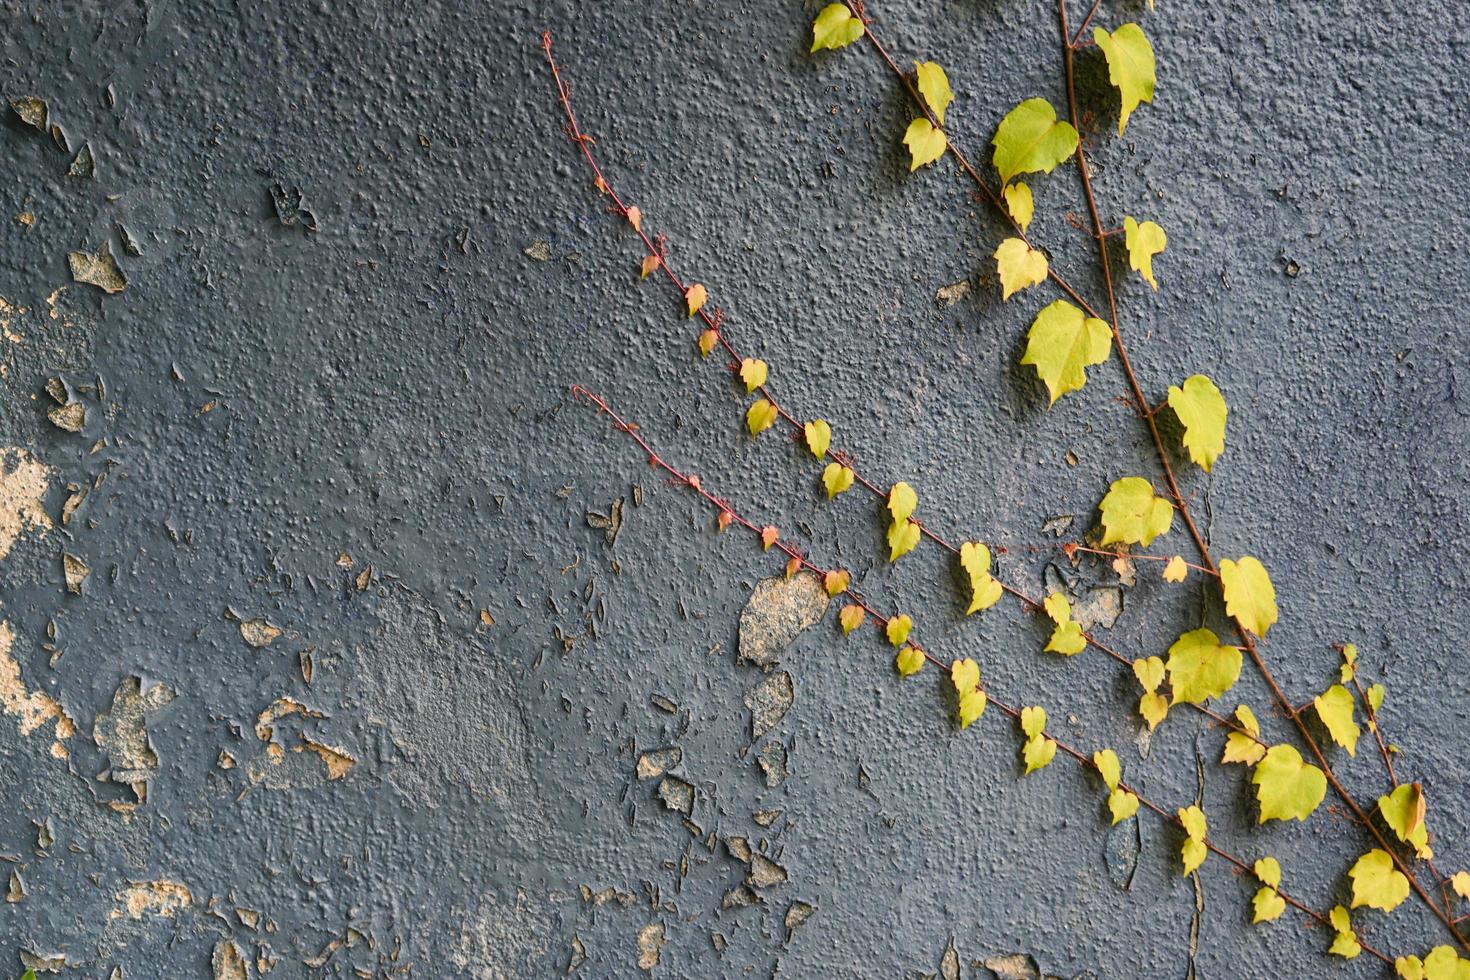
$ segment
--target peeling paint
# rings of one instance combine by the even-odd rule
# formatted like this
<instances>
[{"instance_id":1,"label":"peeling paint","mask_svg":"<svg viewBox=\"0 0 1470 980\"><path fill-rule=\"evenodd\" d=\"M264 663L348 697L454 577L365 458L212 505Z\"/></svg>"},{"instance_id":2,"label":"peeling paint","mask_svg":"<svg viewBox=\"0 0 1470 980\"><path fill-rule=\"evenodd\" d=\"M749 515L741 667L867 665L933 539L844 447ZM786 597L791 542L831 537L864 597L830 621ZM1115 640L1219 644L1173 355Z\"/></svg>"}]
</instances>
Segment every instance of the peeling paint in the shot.
<instances>
[{"instance_id":1,"label":"peeling paint","mask_svg":"<svg viewBox=\"0 0 1470 980\"><path fill-rule=\"evenodd\" d=\"M68 739L76 732L74 723L57 700L42 691L28 691L23 683L19 664L12 654L14 635L9 620L2 620L0 624L0 705L6 713L19 719L19 727L21 735L28 735L47 723L55 722L55 737L60 740Z\"/></svg>"},{"instance_id":2,"label":"peeling paint","mask_svg":"<svg viewBox=\"0 0 1470 980\"><path fill-rule=\"evenodd\" d=\"M145 914L171 918L178 912L190 908L193 903L193 897L189 888L183 883L170 880L154 880L150 881L132 882L115 896L118 904L111 913L111 918L119 918L125 915L134 920L141 920Z\"/></svg>"},{"instance_id":3,"label":"peeling paint","mask_svg":"<svg viewBox=\"0 0 1470 980\"><path fill-rule=\"evenodd\" d=\"M42 501L54 472L21 447L0 448L0 559L7 557L21 534L30 529L39 529L42 535L54 525L45 511Z\"/></svg>"}]
</instances>

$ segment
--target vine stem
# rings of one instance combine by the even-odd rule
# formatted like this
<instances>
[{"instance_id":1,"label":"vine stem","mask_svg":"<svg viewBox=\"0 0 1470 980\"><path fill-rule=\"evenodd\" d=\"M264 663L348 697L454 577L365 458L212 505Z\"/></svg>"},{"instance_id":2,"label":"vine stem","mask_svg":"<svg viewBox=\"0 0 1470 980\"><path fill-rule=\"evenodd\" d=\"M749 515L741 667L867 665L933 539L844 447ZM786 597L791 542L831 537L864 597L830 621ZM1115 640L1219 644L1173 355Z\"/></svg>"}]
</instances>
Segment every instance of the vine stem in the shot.
<instances>
[{"instance_id":1,"label":"vine stem","mask_svg":"<svg viewBox=\"0 0 1470 980\"><path fill-rule=\"evenodd\" d=\"M572 385L572 398L583 398L610 419L615 429L629 437L646 455L650 465L665 472L671 481L693 491L736 524L759 538L765 529L739 513L727 499L718 496L695 475L685 473L663 458L640 432L639 426L624 419L602 398L580 385ZM831 571L814 562L792 543L777 539L772 545L822 580ZM830 596L846 596L851 603L863 609L875 629L885 633L889 620L853 589L847 588ZM1133 786L1120 780L1117 787L1135 796L1142 805L1173 826L1184 829L1178 815L1146 797ZM1083 768L1101 772L1093 757L1047 731L1046 736ZM1318 924L1335 931L1328 917L1278 888L1276 893L1288 904ZM1206 835L1205 847L1241 872L1254 876L1254 866L1211 841ZM1022 716L1021 707L1002 701L987 685L984 689L988 702L1019 724ZM947 673L951 672L954 662L946 663L916 642L910 641L909 645L919 651L927 661ZM1391 966L1392 959L1354 933L1362 949Z\"/></svg>"},{"instance_id":2,"label":"vine stem","mask_svg":"<svg viewBox=\"0 0 1470 980\"><path fill-rule=\"evenodd\" d=\"M1204 565L1218 577L1218 568L1180 488L1166 447L1130 359L1119 326L1118 307L1107 242L1086 159L1075 83L1074 48L1068 25L1067 0L1058 0L1058 13L1070 120L1079 137L1076 155L1077 166L1097 245L1110 314L1108 323L1129 389L1149 432L1166 483ZM1458 932L1447 911L1433 901L1413 870L1390 844L1352 794L1341 783L1318 742L1274 676L1258 648L1252 634L1238 618L1232 617L1245 649L1276 700L1296 727L1336 794L1385 851L1422 901L1429 907L1463 949L1470 952L1470 943ZM1220 585L1223 602L1223 581Z\"/></svg>"},{"instance_id":3,"label":"vine stem","mask_svg":"<svg viewBox=\"0 0 1470 980\"><path fill-rule=\"evenodd\" d=\"M591 169L597 189L611 199L614 213L625 220L629 219L630 208L608 179L590 149L595 140L581 130L571 104L571 92L551 52L551 37L548 31L542 37L542 48L553 75L567 123L566 132ZM672 287L683 297L690 288L669 263L663 237L653 238L643 229L641 219L638 225L628 222L640 239L648 255L659 259L658 267ZM722 312L717 308L713 316L702 307L696 314L715 335L728 360L727 367L733 372L738 370L743 358L723 329ZM850 469L854 475L854 482L879 499L887 499L888 492L858 470L854 454L830 448L825 457ZM767 384L756 389L775 409L789 428L794 441L803 440L804 426L772 393ZM1133 660L1100 640L1089 630L1080 633L1088 644L1133 673ZM1003 590L1018 600L1026 611L1036 613L1044 609L1041 600L996 577ZM919 520L913 520L923 537L957 557L961 548ZM1191 702L1185 702L1193 709L1213 719L1219 724L1259 741L1256 735L1232 720ZM1095 317L1102 318L1058 276L1055 280ZM970 168L973 178L985 191L990 191L976 171ZM873 38L873 43L897 71L882 45ZM958 149L954 149L955 158L963 159Z\"/></svg>"}]
</instances>

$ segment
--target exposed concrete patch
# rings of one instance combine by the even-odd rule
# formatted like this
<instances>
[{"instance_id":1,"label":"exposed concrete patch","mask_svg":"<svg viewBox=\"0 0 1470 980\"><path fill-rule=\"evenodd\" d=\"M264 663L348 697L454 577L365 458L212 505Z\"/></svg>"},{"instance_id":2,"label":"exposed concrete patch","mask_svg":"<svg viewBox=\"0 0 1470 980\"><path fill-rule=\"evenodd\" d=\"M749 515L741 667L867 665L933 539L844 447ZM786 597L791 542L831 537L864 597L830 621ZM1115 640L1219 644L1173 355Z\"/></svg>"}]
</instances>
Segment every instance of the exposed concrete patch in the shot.
<instances>
[{"instance_id":1,"label":"exposed concrete patch","mask_svg":"<svg viewBox=\"0 0 1470 980\"><path fill-rule=\"evenodd\" d=\"M0 560L6 557L21 534L30 529L39 529L42 535L54 525L44 509L42 499L53 477L51 468L37 460L27 450L17 447L0 448Z\"/></svg>"},{"instance_id":2,"label":"exposed concrete patch","mask_svg":"<svg viewBox=\"0 0 1470 980\"><path fill-rule=\"evenodd\" d=\"M658 965L662 948L667 942L665 925L659 921L645 926L639 931L637 939L639 952L638 965L640 969L651 972Z\"/></svg>"},{"instance_id":3,"label":"exposed concrete patch","mask_svg":"<svg viewBox=\"0 0 1470 980\"><path fill-rule=\"evenodd\" d=\"M518 891L513 901L490 895L482 896L477 907L460 927L458 945L451 953L452 963L465 975L475 980L515 980L523 976L541 975L534 968L536 961L545 955L550 947L551 925L545 907L533 904L524 892Z\"/></svg>"},{"instance_id":4,"label":"exposed concrete patch","mask_svg":"<svg viewBox=\"0 0 1470 980\"><path fill-rule=\"evenodd\" d=\"M739 627L739 659L769 670L799 634L821 619L831 601L816 575L809 572L801 572L789 579L779 576L764 579L757 584L741 613Z\"/></svg>"},{"instance_id":5,"label":"exposed concrete patch","mask_svg":"<svg viewBox=\"0 0 1470 980\"><path fill-rule=\"evenodd\" d=\"M768 676L744 695L744 703L751 712L751 739L757 741L778 724L790 708L794 697L793 682L789 672L783 671Z\"/></svg>"},{"instance_id":6,"label":"exposed concrete patch","mask_svg":"<svg viewBox=\"0 0 1470 980\"><path fill-rule=\"evenodd\" d=\"M193 903L193 897L189 888L183 883L170 880L132 882L115 896L118 904L110 914L110 918L119 918L125 915L134 920L141 920L145 914L171 918L178 912L190 908Z\"/></svg>"},{"instance_id":7,"label":"exposed concrete patch","mask_svg":"<svg viewBox=\"0 0 1470 980\"><path fill-rule=\"evenodd\" d=\"M111 781L131 786L140 803L146 801L147 785L159 768L159 759L151 745L146 725L147 716L171 702L176 693L166 685L156 684L144 689L141 678L133 675L125 678L116 689L110 710L98 714L94 726L93 737L97 745L108 757L111 767Z\"/></svg>"},{"instance_id":8,"label":"exposed concrete patch","mask_svg":"<svg viewBox=\"0 0 1470 980\"><path fill-rule=\"evenodd\" d=\"M13 655L14 635L9 620L0 621L0 706L8 714L19 719L20 735L28 735L47 723L55 722L55 742L52 754L65 757L67 752L61 741L71 738L75 731L75 725L58 701L44 692L27 690L22 679L19 664Z\"/></svg>"}]
</instances>

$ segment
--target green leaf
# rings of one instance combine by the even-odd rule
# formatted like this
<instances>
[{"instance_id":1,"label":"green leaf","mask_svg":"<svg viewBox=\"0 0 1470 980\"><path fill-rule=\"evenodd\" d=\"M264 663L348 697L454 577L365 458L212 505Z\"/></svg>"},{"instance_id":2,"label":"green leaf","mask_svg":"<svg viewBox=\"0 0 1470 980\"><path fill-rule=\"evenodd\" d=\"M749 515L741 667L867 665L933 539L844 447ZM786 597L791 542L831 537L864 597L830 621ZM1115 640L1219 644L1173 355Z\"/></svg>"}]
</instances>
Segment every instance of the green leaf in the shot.
<instances>
[{"instance_id":1,"label":"green leaf","mask_svg":"<svg viewBox=\"0 0 1470 980\"><path fill-rule=\"evenodd\" d=\"M1094 753L1093 762L1104 782L1110 791L1117 789L1121 778L1121 764L1117 755L1111 748L1105 748Z\"/></svg>"},{"instance_id":2,"label":"green leaf","mask_svg":"<svg viewBox=\"0 0 1470 980\"><path fill-rule=\"evenodd\" d=\"M1174 508L1168 501L1155 495L1153 485L1141 477L1125 477L1113 482L1100 505L1104 535L1102 541L1104 546L1118 542L1147 545L1171 528Z\"/></svg>"},{"instance_id":3,"label":"green leaf","mask_svg":"<svg viewBox=\"0 0 1470 980\"><path fill-rule=\"evenodd\" d=\"M990 574L991 556L989 549L983 543L973 542L965 542L961 545L959 558L961 566L968 578L971 588L971 599L965 615L988 608L996 603L1004 593L1001 584Z\"/></svg>"},{"instance_id":4,"label":"green leaf","mask_svg":"<svg viewBox=\"0 0 1470 980\"><path fill-rule=\"evenodd\" d=\"M805 424L804 433L807 445L809 449L818 460L824 458L830 446L831 438L831 431L830 426L825 420L817 419Z\"/></svg>"},{"instance_id":5,"label":"green leaf","mask_svg":"<svg viewBox=\"0 0 1470 980\"><path fill-rule=\"evenodd\" d=\"M890 562L895 562L898 558L912 550L918 543L920 539L920 532L918 524L913 520L893 521L887 533L887 541L890 547Z\"/></svg>"},{"instance_id":6,"label":"green leaf","mask_svg":"<svg viewBox=\"0 0 1470 980\"><path fill-rule=\"evenodd\" d=\"M899 650L895 660L895 665L899 674L906 677L916 673L923 667L925 660L921 651L911 645L906 645Z\"/></svg>"},{"instance_id":7,"label":"green leaf","mask_svg":"<svg viewBox=\"0 0 1470 980\"><path fill-rule=\"evenodd\" d=\"M1129 116L1140 103L1151 103L1156 81L1155 57L1151 46L1142 29L1135 23L1126 23L1110 34L1101 28L1094 28L1094 40L1105 55L1108 64L1110 81L1119 90L1122 102L1118 128L1119 136L1123 135Z\"/></svg>"},{"instance_id":8,"label":"green leaf","mask_svg":"<svg viewBox=\"0 0 1470 980\"><path fill-rule=\"evenodd\" d=\"M1105 321L1085 316L1081 309L1064 300L1056 300L1041 310L1030 328L1027 347L1020 364L1035 366L1038 375L1048 388L1051 405L1065 392L1080 390L1086 382L1085 367L1106 362L1111 349L1111 332Z\"/></svg>"},{"instance_id":9,"label":"green leaf","mask_svg":"<svg viewBox=\"0 0 1470 980\"><path fill-rule=\"evenodd\" d=\"M933 61L920 63L915 62L917 87L924 100L937 119L940 125L944 124L945 110L954 97L946 75L941 66Z\"/></svg>"},{"instance_id":10,"label":"green leaf","mask_svg":"<svg viewBox=\"0 0 1470 980\"><path fill-rule=\"evenodd\" d=\"M1042 735L1036 735L1027 739L1023 747L1022 756L1025 763L1025 774L1029 774L1047 766L1053 759L1057 749L1057 743L1053 740Z\"/></svg>"},{"instance_id":11,"label":"green leaf","mask_svg":"<svg viewBox=\"0 0 1470 980\"><path fill-rule=\"evenodd\" d=\"M918 500L917 495L911 486L905 482L900 481L891 488L887 498L887 507L894 521L902 521L911 517L917 505Z\"/></svg>"},{"instance_id":12,"label":"green leaf","mask_svg":"<svg viewBox=\"0 0 1470 980\"><path fill-rule=\"evenodd\" d=\"M942 156L947 146L946 138L942 130L935 129L927 118L920 117L913 120L909 125L902 141L909 148L911 155L911 172L921 166L935 162Z\"/></svg>"},{"instance_id":13,"label":"green leaf","mask_svg":"<svg viewBox=\"0 0 1470 980\"><path fill-rule=\"evenodd\" d=\"M1231 688L1238 679L1242 664L1241 652L1233 647L1221 645L1217 636L1206 627L1182 634L1169 649L1167 666L1173 691L1173 703L1187 702L1200 704L1211 698L1218 698Z\"/></svg>"},{"instance_id":14,"label":"green leaf","mask_svg":"<svg viewBox=\"0 0 1470 980\"><path fill-rule=\"evenodd\" d=\"M1335 684L1314 699L1314 705L1320 718L1334 742L1345 748L1351 756L1355 755L1355 747L1361 731L1354 718L1355 702L1353 695L1340 684Z\"/></svg>"},{"instance_id":15,"label":"green leaf","mask_svg":"<svg viewBox=\"0 0 1470 980\"><path fill-rule=\"evenodd\" d=\"M1167 238L1161 226L1151 221L1146 221L1140 224L1131 217L1124 217L1125 244L1128 252L1130 267L1141 274L1156 292L1159 287L1152 272L1152 258L1166 249Z\"/></svg>"},{"instance_id":16,"label":"green leaf","mask_svg":"<svg viewBox=\"0 0 1470 980\"><path fill-rule=\"evenodd\" d=\"M1272 819L1304 821L1314 811L1324 798L1327 786L1326 777L1320 769L1304 761L1298 751L1290 745L1282 744L1271 747L1255 768L1252 779L1257 788L1257 796L1260 806L1260 824Z\"/></svg>"},{"instance_id":17,"label":"green leaf","mask_svg":"<svg viewBox=\"0 0 1470 980\"><path fill-rule=\"evenodd\" d=\"M865 31L863 23L855 17L847 6L841 3L834 3L825 7L818 15L813 25L813 43L810 50L812 53L824 49L839 49L848 45L862 37Z\"/></svg>"},{"instance_id":18,"label":"green leaf","mask_svg":"<svg viewBox=\"0 0 1470 980\"><path fill-rule=\"evenodd\" d=\"M1422 858L1432 858L1432 851L1429 847L1425 819L1427 807L1422 791L1417 784L1403 784L1394 789L1392 793L1379 798L1378 805L1381 815L1400 840L1414 847L1417 855Z\"/></svg>"},{"instance_id":19,"label":"green leaf","mask_svg":"<svg viewBox=\"0 0 1470 980\"><path fill-rule=\"evenodd\" d=\"M746 413L746 424L751 435L756 436L772 426L778 417L778 413L774 405L768 399L762 398L752 403Z\"/></svg>"},{"instance_id":20,"label":"green leaf","mask_svg":"<svg viewBox=\"0 0 1470 980\"><path fill-rule=\"evenodd\" d=\"M1078 133L1069 123L1058 121L1053 107L1044 99L1034 98L1021 102L1004 117L992 142L995 148L993 163L999 173L1002 186L1008 184L1012 177L1022 173L1049 172L1073 154L1078 144Z\"/></svg>"},{"instance_id":21,"label":"green leaf","mask_svg":"<svg viewBox=\"0 0 1470 980\"><path fill-rule=\"evenodd\" d=\"M1045 255L1033 249L1022 239L1013 237L1004 240L994 254L1003 290L1003 300L1008 300L1012 294L1045 281L1047 277L1048 265Z\"/></svg>"},{"instance_id":22,"label":"green leaf","mask_svg":"<svg viewBox=\"0 0 1470 980\"><path fill-rule=\"evenodd\" d=\"M822 478L829 500L850 488L853 484L855 477L854 471L849 467L833 462L825 467Z\"/></svg>"},{"instance_id":23,"label":"green leaf","mask_svg":"<svg viewBox=\"0 0 1470 980\"><path fill-rule=\"evenodd\" d=\"M1139 805L1139 798L1131 792L1115 788L1109 795L1107 803L1112 816L1112 821L1114 825L1132 816L1137 812Z\"/></svg>"},{"instance_id":24,"label":"green leaf","mask_svg":"<svg viewBox=\"0 0 1470 980\"><path fill-rule=\"evenodd\" d=\"M1254 557L1244 556L1238 562L1227 559L1220 562L1220 574L1227 612L1243 626L1258 636L1264 637L1269 627L1277 621L1278 613L1273 585L1264 566Z\"/></svg>"},{"instance_id":25,"label":"green leaf","mask_svg":"<svg viewBox=\"0 0 1470 980\"><path fill-rule=\"evenodd\" d=\"M1028 185L1023 182L1018 181L1005 186L1003 193L1003 198L1008 212L1023 232L1029 225L1033 217L1034 209L1033 195Z\"/></svg>"},{"instance_id":26,"label":"green leaf","mask_svg":"<svg viewBox=\"0 0 1470 980\"><path fill-rule=\"evenodd\" d=\"M1189 453L1191 460L1208 472L1212 469L1213 463L1224 450L1228 408L1219 390L1209 377L1202 375L1193 375L1185 380L1182 386L1171 386L1168 391L1168 403L1184 426L1183 443Z\"/></svg>"},{"instance_id":27,"label":"green leaf","mask_svg":"<svg viewBox=\"0 0 1470 980\"><path fill-rule=\"evenodd\" d=\"M1391 856L1382 849L1374 848L1360 858L1348 873L1352 881L1352 908L1366 906L1389 912L1397 907L1408 897L1410 886L1408 878L1397 870Z\"/></svg>"}]
</instances>

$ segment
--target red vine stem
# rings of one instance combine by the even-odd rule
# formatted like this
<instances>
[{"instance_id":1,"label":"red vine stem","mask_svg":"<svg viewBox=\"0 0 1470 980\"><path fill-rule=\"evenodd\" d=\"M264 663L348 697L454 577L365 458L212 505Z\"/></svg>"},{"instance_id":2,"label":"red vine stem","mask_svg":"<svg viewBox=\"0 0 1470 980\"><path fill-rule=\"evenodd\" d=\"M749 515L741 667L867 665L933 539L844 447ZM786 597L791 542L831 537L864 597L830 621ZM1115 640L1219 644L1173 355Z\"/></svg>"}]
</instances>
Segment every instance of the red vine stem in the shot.
<instances>
[{"instance_id":1,"label":"red vine stem","mask_svg":"<svg viewBox=\"0 0 1470 980\"><path fill-rule=\"evenodd\" d=\"M643 450L650 465L665 472L671 481L692 490L729 519L758 538L762 536L764 529L738 512L727 499L715 495L697 476L685 473L666 461L641 434L638 426L625 420L600 397L580 385L574 385L571 390L573 398L584 398L610 419L615 429L625 434ZM831 597L845 596L853 604L863 609L875 629L886 633L888 619L849 586ZM778 539L771 545L823 580L829 571L810 559L792 543ZM1134 787L1120 780L1117 787L1134 795L1140 803L1168 823L1182 829L1182 823L1176 814L1147 798ZM1050 732L1045 735L1084 769L1099 771L1093 758ZM1276 890L1283 900L1318 924L1334 930L1329 918L1281 890ZM1204 842L1206 848L1242 872L1254 876L1253 865L1213 843L1207 836ZM1001 700L986 686L987 701L1019 724L1021 717L1021 708ZM950 673L953 663L944 662L915 641L908 642L937 668ZM1392 966L1393 960L1355 934L1363 950Z\"/></svg>"},{"instance_id":2,"label":"red vine stem","mask_svg":"<svg viewBox=\"0 0 1470 980\"><path fill-rule=\"evenodd\" d=\"M543 34L542 48L553 75L567 122L567 135L578 148L593 173L596 188L612 200L614 213L628 221L630 208L607 178L590 149L595 141L581 130L571 105L571 93L551 52L550 32ZM641 219L637 226L629 223L650 255L659 259L658 266L671 286L683 297L690 288L669 264L664 237L652 238L643 228ZM702 307L696 314L714 334L729 360L726 368L735 373L739 369L743 357L725 334L721 309L712 314ZM877 498L886 499L888 493L857 469L853 454L832 448L825 456L853 471L855 482ZM774 397L767 384L756 389L774 408L789 428L792 440L802 440L804 425ZM1102 642L1089 630L1080 633L1088 644L1132 672L1133 661L1122 653ZM997 579L1002 589L1018 600L1026 610L1035 613L1044 609L1041 601L1018 588ZM953 555L959 555L961 549L918 519L913 520L922 535ZM1222 725L1260 742L1258 736L1234 721L1191 702L1184 702ZM1060 277L1055 277L1060 285L1093 315L1098 316ZM988 191L977 173L972 172L975 180Z\"/></svg>"},{"instance_id":3,"label":"red vine stem","mask_svg":"<svg viewBox=\"0 0 1470 980\"><path fill-rule=\"evenodd\" d=\"M1079 133L1076 161L1097 245L1110 313L1109 326L1131 395L1147 426L1165 481L1204 565L1218 576L1218 567L1180 489L1167 450L1131 362L1119 326L1118 308L1105 231L1094 192L1081 136L1081 120L1076 94L1073 45L1070 38L1066 0L1058 0L1058 11L1069 113L1073 128ZM1379 830L1352 794L1342 785L1319 744L1266 663L1249 630L1236 618L1236 630L1247 652L1278 703L1296 727L1335 792L1381 846L1418 895L1466 951L1470 951L1470 943L1458 932L1448 913L1432 900L1413 870ZM1219 583L1223 602L1223 582Z\"/></svg>"}]
</instances>

